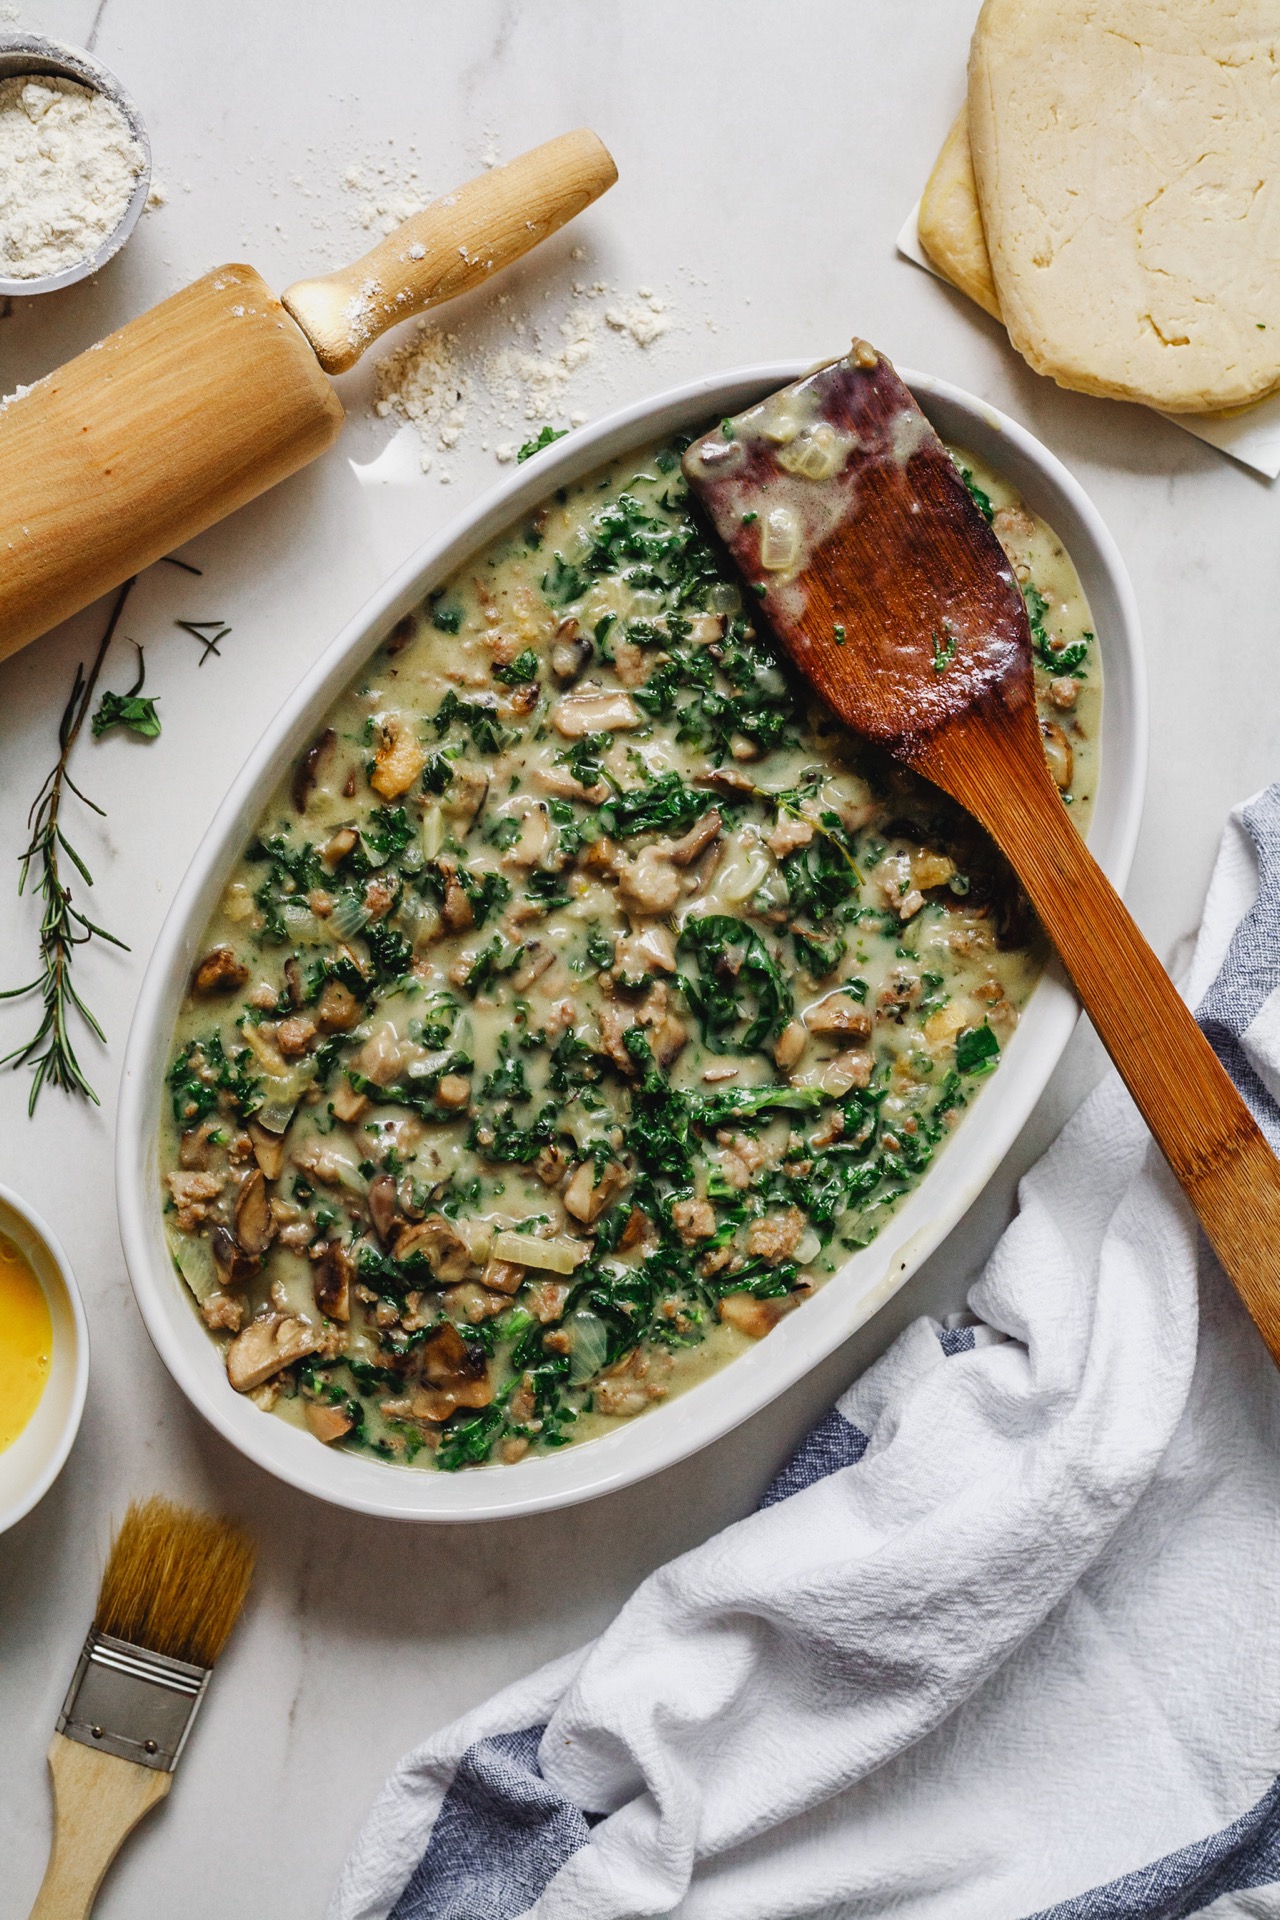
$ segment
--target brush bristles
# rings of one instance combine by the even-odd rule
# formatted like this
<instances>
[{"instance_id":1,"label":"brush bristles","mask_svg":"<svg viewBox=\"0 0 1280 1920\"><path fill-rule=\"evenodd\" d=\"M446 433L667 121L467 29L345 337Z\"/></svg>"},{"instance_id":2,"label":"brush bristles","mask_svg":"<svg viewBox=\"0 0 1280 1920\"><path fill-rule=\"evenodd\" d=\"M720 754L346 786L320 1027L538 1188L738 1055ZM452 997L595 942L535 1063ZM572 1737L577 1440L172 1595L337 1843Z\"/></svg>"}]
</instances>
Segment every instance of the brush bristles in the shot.
<instances>
[{"instance_id":1,"label":"brush bristles","mask_svg":"<svg viewBox=\"0 0 1280 1920\"><path fill-rule=\"evenodd\" d=\"M111 1545L103 1577L94 1624L99 1631L141 1647L207 1668L215 1663L239 1616L252 1575L255 1551L249 1537L232 1523L187 1509L160 1497L132 1503Z\"/></svg>"}]
</instances>

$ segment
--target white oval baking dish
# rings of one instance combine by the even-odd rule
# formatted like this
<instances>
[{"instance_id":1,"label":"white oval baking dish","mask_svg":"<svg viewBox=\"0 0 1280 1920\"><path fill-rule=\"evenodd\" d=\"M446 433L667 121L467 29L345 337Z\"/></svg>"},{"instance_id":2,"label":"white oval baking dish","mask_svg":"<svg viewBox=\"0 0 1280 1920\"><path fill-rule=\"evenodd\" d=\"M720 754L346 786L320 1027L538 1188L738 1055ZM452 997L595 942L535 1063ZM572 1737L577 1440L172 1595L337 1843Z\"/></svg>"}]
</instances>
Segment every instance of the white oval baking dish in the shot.
<instances>
[{"instance_id":1,"label":"white oval baking dish","mask_svg":"<svg viewBox=\"0 0 1280 1920\"><path fill-rule=\"evenodd\" d=\"M237 1395L173 1265L162 1232L157 1142L165 1069L178 1007L209 916L266 797L321 721L333 699L402 615L474 552L553 491L634 447L736 412L807 370L790 360L712 375L616 412L518 469L407 562L335 640L267 730L226 797L179 888L143 981L127 1049L118 1109L117 1180L121 1236L136 1296L149 1333L166 1365L194 1405L235 1447L285 1482L338 1505L393 1518L457 1522L531 1513L595 1497L659 1471L710 1443L759 1410L831 1352L890 1298L971 1205L1023 1126L1071 1034L1079 1010L1072 992L1051 970L1038 985L1000 1067L928 1175L870 1247L857 1253L814 1297L753 1348L709 1379L602 1439L522 1462L449 1474L398 1466L329 1448ZM1115 885L1124 885L1135 846L1145 780L1147 713L1145 674L1134 595L1118 551L1092 503L1058 460L1020 426L981 401L930 376L903 374L938 431L999 469L1060 534L1073 557L1092 609L1104 659L1105 689L1101 773L1089 844Z\"/></svg>"}]
</instances>

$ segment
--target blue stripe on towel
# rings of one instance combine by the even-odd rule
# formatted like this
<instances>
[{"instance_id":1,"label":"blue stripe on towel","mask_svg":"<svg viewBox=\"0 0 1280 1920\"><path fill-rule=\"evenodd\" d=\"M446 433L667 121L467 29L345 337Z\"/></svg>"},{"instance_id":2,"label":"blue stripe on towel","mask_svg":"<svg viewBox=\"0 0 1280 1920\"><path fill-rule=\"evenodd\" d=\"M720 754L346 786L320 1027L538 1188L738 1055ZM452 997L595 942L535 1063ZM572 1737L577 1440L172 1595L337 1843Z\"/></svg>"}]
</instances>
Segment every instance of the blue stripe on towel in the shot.
<instances>
[{"instance_id":1,"label":"blue stripe on towel","mask_svg":"<svg viewBox=\"0 0 1280 1920\"><path fill-rule=\"evenodd\" d=\"M844 1418L834 1407L811 1431L800 1447L770 1485L759 1502L760 1509L772 1506L835 1472L860 1461L869 1443L869 1436Z\"/></svg>"},{"instance_id":2,"label":"blue stripe on towel","mask_svg":"<svg viewBox=\"0 0 1280 1920\"><path fill-rule=\"evenodd\" d=\"M583 1813L544 1781L537 1759L544 1725L482 1739L464 1753L437 1817L426 1849L394 1908L389 1920L514 1920L534 1903L556 1872L588 1839L591 1824Z\"/></svg>"},{"instance_id":3,"label":"blue stripe on towel","mask_svg":"<svg viewBox=\"0 0 1280 1920\"><path fill-rule=\"evenodd\" d=\"M1203 1911L1224 1895L1273 1884L1280 1879L1280 1783L1278 1779L1255 1806L1217 1834L1192 1844L1124 1877L1032 1916L1030 1920L1180 1920Z\"/></svg>"},{"instance_id":4,"label":"blue stripe on towel","mask_svg":"<svg viewBox=\"0 0 1280 1920\"><path fill-rule=\"evenodd\" d=\"M390 1915L390 1920L514 1920L534 1903L560 1868L587 1841L594 1819L558 1793L542 1778L537 1752L546 1727L536 1726L479 1741L462 1755L421 1859ZM862 1458L870 1438L833 1409L813 1430L767 1490L759 1505L768 1507Z\"/></svg>"},{"instance_id":5,"label":"blue stripe on towel","mask_svg":"<svg viewBox=\"0 0 1280 1920\"><path fill-rule=\"evenodd\" d=\"M1256 902L1236 928L1220 973L1199 1007L1197 1017L1216 1054L1242 1094L1274 1150L1280 1152L1280 1111L1251 1065L1239 1042L1277 984L1277 928L1280 924L1280 867L1274 852L1280 845L1280 785L1269 788L1243 812L1243 823L1255 845L1259 867L1259 890Z\"/></svg>"}]
</instances>

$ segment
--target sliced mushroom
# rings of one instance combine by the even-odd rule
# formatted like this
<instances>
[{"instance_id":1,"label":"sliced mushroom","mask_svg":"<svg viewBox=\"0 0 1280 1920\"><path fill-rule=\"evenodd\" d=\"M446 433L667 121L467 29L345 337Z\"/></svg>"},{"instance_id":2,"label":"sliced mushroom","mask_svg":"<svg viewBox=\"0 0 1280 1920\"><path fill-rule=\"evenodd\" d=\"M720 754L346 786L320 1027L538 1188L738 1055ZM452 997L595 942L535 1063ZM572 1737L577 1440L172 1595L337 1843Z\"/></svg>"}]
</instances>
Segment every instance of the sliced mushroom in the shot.
<instances>
[{"instance_id":1,"label":"sliced mushroom","mask_svg":"<svg viewBox=\"0 0 1280 1920\"><path fill-rule=\"evenodd\" d=\"M380 1241L385 1246L389 1245L399 1225L404 1223L398 1219L397 1190L396 1180L392 1174L385 1172L376 1176L370 1185L367 1198L369 1216Z\"/></svg>"},{"instance_id":2,"label":"sliced mushroom","mask_svg":"<svg viewBox=\"0 0 1280 1920\"><path fill-rule=\"evenodd\" d=\"M429 1335L422 1349L422 1384L411 1397L411 1411L414 1417L436 1422L443 1421L458 1407L481 1408L490 1404L494 1393L486 1357L478 1345L465 1341L452 1323L446 1320Z\"/></svg>"},{"instance_id":3,"label":"sliced mushroom","mask_svg":"<svg viewBox=\"0 0 1280 1920\"><path fill-rule=\"evenodd\" d=\"M859 1003L845 992L834 992L804 1012L804 1023L810 1033L821 1035L836 1035L846 1038L866 1039L870 1034L872 1026L871 1017Z\"/></svg>"},{"instance_id":4,"label":"sliced mushroom","mask_svg":"<svg viewBox=\"0 0 1280 1920\"><path fill-rule=\"evenodd\" d=\"M559 685L566 686L578 679L592 658L593 650L592 642L582 634L576 620L567 617L559 623L550 656L551 673Z\"/></svg>"},{"instance_id":5,"label":"sliced mushroom","mask_svg":"<svg viewBox=\"0 0 1280 1920\"><path fill-rule=\"evenodd\" d=\"M487 771L465 762L454 763L450 784L441 803L442 811L464 831L478 814L487 796L490 782Z\"/></svg>"},{"instance_id":6,"label":"sliced mushroom","mask_svg":"<svg viewBox=\"0 0 1280 1920\"><path fill-rule=\"evenodd\" d=\"M192 983L194 992L203 995L231 992L244 985L249 978L249 969L237 958L231 946L219 945L210 950L196 968Z\"/></svg>"},{"instance_id":7,"label":"sliced mushroom","mask_svg":"<svg viewBox=\"0 0 1280 1920\"><path fill-rule=\"evenodd\" d=\"M455 1223L441 1213L429 1214L422 1222L403 1228L395 1240L394 1257L400 1263L419 1253L425 1258L435 1278L446 1283L456 1283L465 1279L473 1264L471 1245Z\"/></svg>"},{"instance_id":8,"label":"sliced mushroom","mask_svg":"<svg viewBox=\"0 0 1280 1920\"><path fill-rule=\"evenodd\" d=\"M234 1212L235 1237L243 1253L254 1259L259 1259L267 1252L276 1230L262 1169L259 1165L253 1169L242 1184L237 1197Z\"/></svg>"},{"instance_id":9,"label":"sliced mushroom","mask_svg":"<svg viewBox=\"0 0 1280 1920\"><path fill-rule=\"evenodd\" d=\"M360 837L353 827L345 826L338 829L330 838L321 850L321 857L327 866L334 869L356 846Z\"/></svg>"},{"instance_id":10,"label":"sliced mushroom","mask_svg":"<svg viewBox=\"0 0 1280 1920\"><path fill-rule=\"evenodd\" d=\"M346 1324L350 1316L350 1288L355 1272L355 1263L350 1253L339 1242L331 1241L325 1247L321 1257L314 1267L312 1276L313 1292L318 1310L331 1320Z\"/></svg>"},{"instance_id":11,"label":"sliced mushroom","mask_svg":"<svg viewBox=\"0 0 1280 1920\"><path fill-rule=\"evenodd\" d=\"M275 1180L279 1178L283 1168L285 1148L284 1134L270 1132L255 1119L250 1119L247 1128L259 1169L266 1180Z\"/></svg>"},{"instance_id":12,"label":"sliced mushroom","mask_svg":"<svg viewBox=\"0 0 1280 1920\"><path fill-rule=\"evenodd\" d=\"M324 1444L330 1444L341 1438L351 1429L353 1422L349 1413L338 1407L315 1401L306 1401L304 1407L304 1415L308 1426L313 1435Z\"/></svg>"},{"instance_id":13,"label":"sliced mushroom","mask_svg":"<svg viewBox=\"0 0 1280 1920\"><path fill-rule=\"evenodd\" d=\"M336 733L332 727L327 727L312 744L295 768L291 788L291 795L295 809L299 813L305 812L317 779L321 762L336 742Z\"/></svg>"},{"instance_id":14,"label":"sliced mushroom","mask_svg":"<svg viewBox=\"0 0 1280 1920\"><path fill-rule=\"evenodd\" d=\"M442 917L447 927L454 932L466 930L474 924L474 915L469 895L451 872L446 879L445 896L442 911Z\"/></svg>"},{"instance_id":15,"label":"sliced mushroom","mask_svg":"<svg viewBox=\"0 0 1280 1920\"><path fill-rule=\"evenodd\" d=\"M209 1233L209 1243L221 1285L225 1288L243 1287L259 1270L259 1261L246 1255L240 1247L231 1229L220 1222Z\"/></svg>"},{"instance_id":16,"label":"sliced mushroom","mask_svg":"<svg viewBox=\"0 0 1280 1920\"><path fill-rule=\"evenodd\" d=\"M254 1321L234 1338L227 1349L226 1364L230 1383L237 1392L248 1393L288 1366L318 1350L322 1342L320 1330L300 1318L271 1313Z\"/></svg>"},{"instance_id":17,"label":"sliced mushroom","mask_svg":"<svg viewBox=\"0 0 1280 1920\"><path fill-rule=\"evenodd\" d=\"M563 695L555 704L551 712L552 725L563 738L576 739L600 731L614 732L634 729L642 725L642 716L627 693L619 690L608 690L597 687L586 687L574 693Z\"/></svg>"},{"instance_id":18,"label":"sliced mushroom","mask_svg":"<svg viewBox=\"0 0 1280 1920\"><path fill-rule=\"evenodd\" d=\"M713 809L700 820L681 838L673 842L664 843L667 858L678 867L688 867L706 850L722 831L722 818L718 810Z\"/></svg>"},{"instance_id":19,"label":"sliced mushroom","mask_svg":"<svg viewBox=\"0 0 1280 1920\"><path fill-rule=\"evenodd\" d=\"M565 1189L563 1197L566 1210L584 1224L593 1224L600 1215L627 1186L629 1177L619 1164L609 1161L597 1176L593 1161L587 1160L578 1166Z\"/></svg>"},{"instance_id":20,"label":"sliced mushroom","mask_svg":"<svg viewBox=\"0 0 1280 1920\"><path fill-rule=\"evenodd\" d=\"M486 1290L508 1296L515 1294L527 1278L527 1269L516 1263L492 1257L486 1264L481 1276L480 1284Z\"/></svg>"},{"instance_id":21,"label":"sliced mushroom","mask_svg":"<svg viewBox=\"0 0 1280 1920\"><path fill-rule=\"evenodd\" d=\"M514 990L522 994L555 963L556 956L553 950L537 941L528 941L523 945L521 958L511 977L511 983Z\"/></svg>"},{"instance_id":22,"label":"sliced mushroom","mask_svg":"<svg viewBox=\"0 0 1280 1920\"><path fill-rule=\"evenodd\" d=\"M791 1019L775 1040L773 1051L775 1063L782 1071L789 1071L797 1065L804 1052L807 1041L806 1027L802 1021Z\"/></svg>"}]
</instances>

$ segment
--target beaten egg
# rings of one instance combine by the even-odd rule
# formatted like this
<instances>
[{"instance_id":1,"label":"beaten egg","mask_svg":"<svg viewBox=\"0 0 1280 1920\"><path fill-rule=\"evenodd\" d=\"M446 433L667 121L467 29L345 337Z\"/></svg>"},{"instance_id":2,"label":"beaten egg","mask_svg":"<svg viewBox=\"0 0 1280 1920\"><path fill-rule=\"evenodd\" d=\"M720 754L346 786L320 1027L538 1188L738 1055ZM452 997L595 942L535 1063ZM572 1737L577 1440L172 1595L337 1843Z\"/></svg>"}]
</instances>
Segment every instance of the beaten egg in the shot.
<instances>
[{"instance_id":1,"label":"beaten egg","mask_svg":"<svg viewBox=\"0 0 1280 1920\"><path fill-rule=\"evenodd\" d=\"M49 1376L53 1341L52 1322L44 1292L29 1261L13 1241L0 1233L0 1452L10 1446L26 1428L38 1406Z\"/></svg>"}]
</instances>

